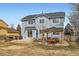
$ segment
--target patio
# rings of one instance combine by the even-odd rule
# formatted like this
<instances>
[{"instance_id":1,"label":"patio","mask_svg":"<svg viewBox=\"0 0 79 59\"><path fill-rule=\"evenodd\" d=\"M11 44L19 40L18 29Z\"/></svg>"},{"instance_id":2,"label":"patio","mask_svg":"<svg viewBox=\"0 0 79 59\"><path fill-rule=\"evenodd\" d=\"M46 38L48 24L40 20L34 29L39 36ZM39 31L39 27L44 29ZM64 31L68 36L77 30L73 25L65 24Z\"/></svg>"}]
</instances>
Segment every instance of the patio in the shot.
<instances>
[{"instance_id":1,"label":"patio","mask_svg":"<svg viewBox=\"0 0 79 59\"><path fill-rule=\"evenodd\" d=\"M64 36L63 32L63 28L59 28L53 27L52 28L44 29L46 30L41 30L42 35L42 39L40 40L47 42L48 44L52 44L61 43L61 45L63 40L64 40L63 34ZM48 34L53 32L55 32L59 33L59 37L55 37L55 35L52 36L54 37L48 37Z\"/></svg>"}]
</instances>

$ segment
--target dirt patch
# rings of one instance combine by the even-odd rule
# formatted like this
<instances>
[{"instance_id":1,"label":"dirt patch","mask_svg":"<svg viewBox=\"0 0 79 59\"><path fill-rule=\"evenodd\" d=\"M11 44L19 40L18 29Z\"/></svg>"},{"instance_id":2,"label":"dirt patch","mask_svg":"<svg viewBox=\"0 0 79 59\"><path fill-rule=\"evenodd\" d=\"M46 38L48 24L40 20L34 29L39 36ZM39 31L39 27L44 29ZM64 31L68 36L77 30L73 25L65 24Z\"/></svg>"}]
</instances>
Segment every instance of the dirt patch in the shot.
<instances>
[{"instance_id":1,"label":"dirt patch","mask_svg":"<svg viewBox=\"0 0 79 59\"><path fill-rule=\"evenodd\" d=\"M10 42L17 43L28 43L28 44L33 42L34 39L30 38L26 39L20 40L14 40Z\"/></svg>"},{"instance_id":2,"label":"dirt patch","mask_svg":"<svg viewBox=\"0 0 79 59\"><path fill-rule=\"evenodd\" d=\"M5 50L10 49L21 49L25 47L14 45L6 47L4 47L0 48Z\"/></svg>"}]
</instances>

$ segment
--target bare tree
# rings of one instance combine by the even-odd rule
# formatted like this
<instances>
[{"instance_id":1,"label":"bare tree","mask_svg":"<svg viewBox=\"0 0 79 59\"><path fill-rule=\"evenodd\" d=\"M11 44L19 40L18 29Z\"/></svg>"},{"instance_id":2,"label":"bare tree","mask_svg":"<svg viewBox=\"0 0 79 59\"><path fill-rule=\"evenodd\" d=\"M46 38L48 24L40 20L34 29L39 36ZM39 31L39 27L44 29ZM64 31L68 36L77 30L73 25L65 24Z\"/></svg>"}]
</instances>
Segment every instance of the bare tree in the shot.
<instances>
[{"instance_id":1,"label":"bare tree","mask_svg":"<svg viewBox=\"0 0 79 59\"><path fill-rule=\"evenodd\" d=\"M72 9L72 12L69 17L70 23L73 25L74 29L76 35L79 35L79 3L72 3L74 4L70 4Z\"/></svg>"}]
</instances>

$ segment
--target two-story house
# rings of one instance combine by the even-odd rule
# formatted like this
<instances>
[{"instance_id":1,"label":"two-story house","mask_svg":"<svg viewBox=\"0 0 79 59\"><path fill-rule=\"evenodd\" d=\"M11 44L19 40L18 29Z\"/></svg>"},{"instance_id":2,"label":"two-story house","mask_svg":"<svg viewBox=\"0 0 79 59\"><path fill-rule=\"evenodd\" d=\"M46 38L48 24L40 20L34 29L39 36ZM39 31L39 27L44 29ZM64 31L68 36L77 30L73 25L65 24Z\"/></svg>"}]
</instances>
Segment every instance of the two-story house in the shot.
<instances>
[{"instance_id":1,"label":"two-story house","mask_svg":"<svg viewBox=\"0 0 79 59\"><path fill-rule=\"evenodd\" d=\"M22 21L22 33L23 39L26 39L30 37L37 38L41 38L42 35L41 35L43 32L46 33L48 32L48 37L57 38L61 38L61 31L63 36L64 32L63 34L64 30L63 32L64 25L65 13L63 12L56 12L54 13L44 13L40 14L30 15L23 17L21 21Z\"/></svg>"}]
</instances>

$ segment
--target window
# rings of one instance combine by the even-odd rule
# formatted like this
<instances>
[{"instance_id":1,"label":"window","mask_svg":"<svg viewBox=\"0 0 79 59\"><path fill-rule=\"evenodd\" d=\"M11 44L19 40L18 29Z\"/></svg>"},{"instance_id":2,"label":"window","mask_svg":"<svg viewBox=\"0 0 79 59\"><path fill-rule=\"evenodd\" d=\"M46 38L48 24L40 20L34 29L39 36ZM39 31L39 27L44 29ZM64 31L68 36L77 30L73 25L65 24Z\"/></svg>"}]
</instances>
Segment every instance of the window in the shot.
<instances>
[{"instance_id":1,"label":"window","mask_svg":"<svg viewBox=\"0 0 79 59\"><path fill-rule=\"evenodd\" d=\"M53 18L49 17L49 20Z\"/></svg>"},{"instance_id":2,"label":"window","mask_svg":"<svg viewBox=\"0 0 79 59\"><path fill-rule=\"evenodd\" d=\"M44 23L44 19L40 19L40 23Z\"/></svg>"},{"instance_id":3,"label":"window","mask_svg":"<svg viewBox=\"0 0 79 59\"><path fill-rule=\"evenodd\" d=\"M59 23L59 19L53 19L53 23Z\"/></svg>"},{"instance_id":4,"label":"window","mask_svg":"<svg viewBox=\"0 0 79 59\"><path fill-rule=\"evenodd\" d=\"M59 32L53 32L54 35L59 35Z\"/></svg>"},{"instance_id":5,"label":"window","mask_svg":"<svg viewBox=\"0 0 79 59\"><path fill-rule=\"evenodd\" d=\"M29 20L28 22L29 24L33 24L34 22L34 20Z\"/></svg>"}]
</instances>

